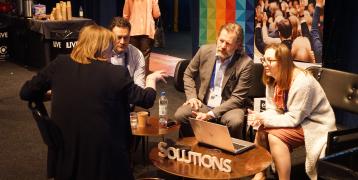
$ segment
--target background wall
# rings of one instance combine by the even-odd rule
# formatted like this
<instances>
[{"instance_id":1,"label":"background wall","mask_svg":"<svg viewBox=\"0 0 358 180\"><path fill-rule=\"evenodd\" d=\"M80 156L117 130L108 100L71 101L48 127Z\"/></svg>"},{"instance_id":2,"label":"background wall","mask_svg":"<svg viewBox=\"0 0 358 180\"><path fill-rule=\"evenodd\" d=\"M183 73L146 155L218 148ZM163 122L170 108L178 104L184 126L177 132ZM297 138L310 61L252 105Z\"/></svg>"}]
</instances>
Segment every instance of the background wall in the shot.
<instances>
[{"instance_id":1,"label":"background wall","mask_svg":"<svg viewBox=\"0 0 358 180\"><path fill-rule=\"evenodd\" d=\"M244 31L244 46L248 54L253 58L254 32L254 0L199 0L199 45L210 43L215 43L220 27L224 24L230 22L235 22L241 25Z\"/></svg>"}]
</instances>

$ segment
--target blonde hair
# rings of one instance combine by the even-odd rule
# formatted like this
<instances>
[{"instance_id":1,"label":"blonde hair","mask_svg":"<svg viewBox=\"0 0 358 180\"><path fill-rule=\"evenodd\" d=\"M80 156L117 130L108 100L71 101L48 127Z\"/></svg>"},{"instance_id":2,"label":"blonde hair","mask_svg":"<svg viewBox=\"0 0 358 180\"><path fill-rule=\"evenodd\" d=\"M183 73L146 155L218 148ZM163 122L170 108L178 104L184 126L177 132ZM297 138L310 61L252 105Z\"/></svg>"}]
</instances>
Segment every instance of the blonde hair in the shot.
<instances>
[{"instance_id":1,"label":"blonde hair","mask_svg":"<svg viewBox=\"0 0 358 180\"><path fill-rule=\"evenodd\" d=\"M278 65L279 69L279 75L278 79L274 79L273 77L269 76L267 76L264 72L263 75L262 79L265 85L273 85L275 84L283 90L289 90L293 75L293 71L296 66L294 65L292 56L290 51L286 45L282 44L271 44L267 46L266 50L271 49L275 50L275 57L277 60Z\"/></svg>"},{"instance_id":2,"label":"blonde hair","mask_svg":"<svg viewBox=\"0 0 358 180\"><path fill-rule=\"evenodd\" d=\"M97 25L90 25L82 28L80 32L79 37L77 44L73 49L70 56L75 61L82 64L89 64L92 60L96 60L105 61L109 58L109 52L111 52L112 47L115 40L115 36L112 32L105 28Z\"/></svg>"}]
</instances>

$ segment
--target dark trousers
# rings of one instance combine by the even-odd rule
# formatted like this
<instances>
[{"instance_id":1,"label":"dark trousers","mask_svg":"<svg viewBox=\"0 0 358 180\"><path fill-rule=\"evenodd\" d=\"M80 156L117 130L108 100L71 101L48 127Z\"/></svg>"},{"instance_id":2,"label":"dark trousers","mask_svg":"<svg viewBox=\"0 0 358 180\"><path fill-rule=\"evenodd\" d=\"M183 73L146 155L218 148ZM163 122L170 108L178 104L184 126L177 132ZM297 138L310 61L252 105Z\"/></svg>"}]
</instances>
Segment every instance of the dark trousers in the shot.
<instances>
[{"instance_id":1,"label":"dark trousers","mask_svg":"<svg viewBox=\"0 0 358 180\"><path fill-rule=\"evenodd\" d=\"M243 132L244 117L245 111L244 109L236 108L238 109L233 109L226 112L220 118L216 120L216 123L222 124L227 126L229 130L231 137L242 139L244 131ZM180 132L180 136L183 137L187 137L194 136L194 134L190 124L189 119L192 115L192 108L188 105L181 105L177 110L174 115L177 121L181 122ZM211 110L207 107L207 106L203 104L201 108L199 108L199 112L201 112L205 113L209 111Z\"/></svg>"},{"instance_id":2,"label":"dark trousers","mask_svg":"<svg viewBox=\"0 0 358 180\"><path fill-rule=\"evenodd\" d=\"M140 35L136 36L131 36L130 40L130 44L131 44L137 48L141 51L145 59L145 72L147 76L149 73L149 60L151 51L153 46L154 40L150 38L146 35Z\"/></svg>"}]
</instances>

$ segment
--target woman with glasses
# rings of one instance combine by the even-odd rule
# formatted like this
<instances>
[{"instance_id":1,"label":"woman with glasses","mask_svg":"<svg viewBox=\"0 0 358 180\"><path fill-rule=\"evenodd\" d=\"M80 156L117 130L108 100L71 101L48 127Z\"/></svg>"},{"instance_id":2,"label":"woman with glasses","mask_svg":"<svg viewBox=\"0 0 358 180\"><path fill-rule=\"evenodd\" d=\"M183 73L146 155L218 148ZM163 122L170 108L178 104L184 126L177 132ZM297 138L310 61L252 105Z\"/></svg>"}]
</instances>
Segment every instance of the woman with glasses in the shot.
<instances>
[{"instance_id":1,"label":"woman with glasses","mask_svg":"<svg viewBox=\"0 0 358 180\"><path fill-rule=\"evenodd\" d=\"M130 167L129 152L129 145L131 134L129 118L129 103L148 108L152 106L156 97L156 81L164 80L162 72L155 72L147 77L145 90L134 84L125 67L112 65L109 61L115 39L115 35L105 28L95 25L82 27L77 44L70 55L59 56L30 80L23 85L20 95L23 100L32 101L42 101L47 91L52 89L51 119L61 131L63 143L59 144L54 155L49 153L48 160L48 177L56 180L69 179L85 180L98 179L133 179L132 171Z\"/></svg>"},{"instance_id":2,"label":"woman with glasses","mask_svg":"<svg viewBox=\"0 0 358 180\"><path fill-rule=\"evenodd\" d=\"M334 113L321 86L310 73L295 66L292 59L290 51L284 44L272 44L267 47L264 56L261 60L264 66L263 81L266 85L266 111L260 113L249 110L249 116L248 121L249 125L258 128L255 140L256 144L267 148L271 153L280 180L290 179L291 164L290 153L295 148L305 144L306 152L306 172L311 179L317 179L316 168L316 163L318 159L324 156L328 132L336 129ZM255 175L254 179L265 179L264 171Z\"/></svg>"}]
</instances>

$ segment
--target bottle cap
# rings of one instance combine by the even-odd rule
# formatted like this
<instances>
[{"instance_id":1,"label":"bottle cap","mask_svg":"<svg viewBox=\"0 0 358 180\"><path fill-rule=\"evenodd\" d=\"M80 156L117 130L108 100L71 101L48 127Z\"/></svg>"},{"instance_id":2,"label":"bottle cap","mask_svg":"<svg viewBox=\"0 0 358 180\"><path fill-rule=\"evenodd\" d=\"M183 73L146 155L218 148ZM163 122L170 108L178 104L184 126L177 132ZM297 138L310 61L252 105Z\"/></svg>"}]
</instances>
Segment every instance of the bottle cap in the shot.
<instances>
[{"instance_id":1,"label":"bottle cap","mask_svg":"<svg viewBox=\"0 0 358 180\"><path fill-rule=\"evenodd\" d=\"M165 96L166 95L165 91L161 91L160 95L163 96Z\"/></svg>"}]
</instances>

